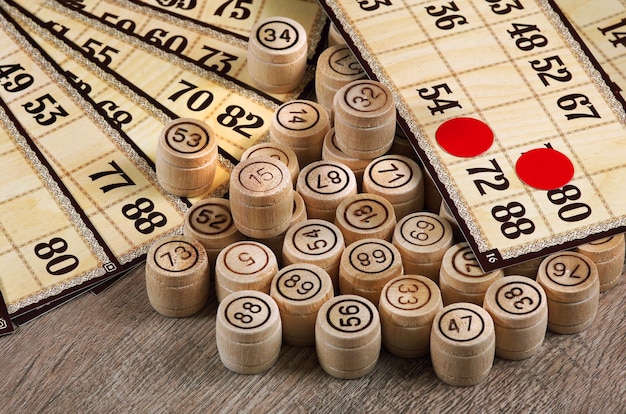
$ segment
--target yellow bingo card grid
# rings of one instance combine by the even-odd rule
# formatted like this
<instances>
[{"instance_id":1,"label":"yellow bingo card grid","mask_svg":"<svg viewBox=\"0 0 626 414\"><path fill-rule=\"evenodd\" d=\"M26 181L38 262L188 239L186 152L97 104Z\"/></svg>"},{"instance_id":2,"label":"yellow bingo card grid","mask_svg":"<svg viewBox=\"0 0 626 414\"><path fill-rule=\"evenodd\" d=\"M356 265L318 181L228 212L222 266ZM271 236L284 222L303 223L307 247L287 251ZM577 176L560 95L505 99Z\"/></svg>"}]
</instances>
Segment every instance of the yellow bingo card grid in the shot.
<instances>
[{"instance_id":1,"label":"yellow bingo card grid","mask_svg":"<svg viewBox=\"0 0 626 414\"><path fill-rule=\"evenodd\" d=\"M102 23L103 27L113 28L128 40L130 36L155 47L164 54L172 54L187 62L229 78L250 89L255 89L248 71L247 58L247 42L239 37L215 27L201 26L191 21L182 22L179 18L174 20L162 12L126 1L115 0L84 0L80 3L69 3L62 0L46 1L47 6L55 8L58 12L71 15L74 19L96 20ZM310 69L305 75L299 87L288 93L269 95L283 102L310 94L314 70Z\"/></svg>"},{"instance_id":2,"label":"yellow bingo card grid","mask_svg":"<svg viewBox=\"0 0 626 414\"><path fill-rule=\"evenodd\" d=\"M169 14L204 24L214 25L238 34L247 38L254 24L265 18L273 16L283 16L299 21L307 32L315 35L309 37L310 50L315 48L320 39L319 37L320 31L314 27L324 23L323 13L315 0L264 1L242 0L216 0L208 1L186 0L128 0L133 3L145 5L165 11Z\"/></svg>"},{"instance_id":3,"label":"yellow bingo card grid","mask_svg":"<svg viewBox=\"0 0 626 414\"><path fill-rule=\"evenodd\" d=\"M568 0L552 0L552 2L572 26L574 33L578 35L615 85L614 90L624 103L624 92L626 88L626 0L602 0L601 4L596 1Z\"/></svg>"},{"instance_id":4,"label":"yellow bingo card grid","mask_svg":"<svg viewBox=\"0 0 626 414\"><path fill-rule=\"evenodd\" d=\"M390 87L397 102L400 125L407 134L454 214L483 268L489 270L503 267L609 235L624 231L626 204L621 187L626 177L625 114L609 88L547 2L538 0L423 1L411 0L322 0L322 4L370 75Z\"/></svg>"},{"instance_id":5,"label":"yellow bingo card grid","mask_svg":"<svg viewBox=\"0 0 626 414\"><path fill-rule=\"evenodd\" d=\"M41 301L63 294L67 294L69 289L77 289L83 284L95 281L119 266L109 250L100 245L92 224L85 220L74 207L75 201L71 199L66 188L50 175L48 166L30 146L28 139L21 135L2 105L0 112L0 170L5 178L0 185L0 259L4 267L0 275L0 288L7 308L7 314L0 316L0 334L12 329L8 315L18 315L31 309Z\"/></svg>"},{"instance_id":6,"label":"yellow bingo card grid","mask_svg":"<svg viewBox=\"0 0 626 414\"><path fill-rule=\"evenodd\" d=\"M70 48L43 28L19 13L13 13L14 17L33 40L68 76L70 81L81 94L91 101L93 106L97 108L106 115L107 121L115 128L145 157L153 164L156 158L157 137L161 132L166 123L172 119L173 115L167 111L161 110L136 94L132 93L111 75L105 72L89 61L79 52ZM214 182L208 193L213 196L222 196L225 192L231 166L230 160L220 157ZM9 13L16 10L8 8Z\"/></svg>"},{"instance_id":7,"label":"yellow bingo card grid","mask_svg":"<svg viewBox=\"0 0 626 414\"><path fill-rule=\"evenodd\" d=\"M0 60L0 98L7 113L21 132L49 163L57 181L74 200L73 205L92 224L98 239L110 252L111 259L103 265L109 276L129 269L140 260L154 240L166 234L180 231L185 206L181 201L162 192L156 182L154 172L144 160L137 155L123 138L110 128L96 112L43 57L2 9L0 41L4 47ZM84 276L75 274L74 264L82 261L73 249L80 249L79 242L47 231L48 239L37 242L34 248L34 255L50 261L45 270L51 277L66 276L65 288L85 282ZM28 305L53 297L44 284L17 299L13 297L15 281L23 280L20 272L8 272L9 279L2 282L3 295L13 318L29 311ZM32 220L12 221L3 219L2 224L10 223L24 227L37 234L42 227ZM37 263L35 259L23 255L26 263ZM22 177L14 170L10 170L9 177ZM37 268L38 275L43 273Z\"/></svg>"},{"instance_id":8,"label":"yellow bingo card grid","mask_svg":"<svg viewBox=\"0 0 626 414\"><path fill-rule=\"evenodd\" d=\"M28 14L29 18L74 49L81 52L108 73L114 76L132 91L149 100L150 104L170 112L173 117L186 117L199 119L209 124L216 133L221 154L236 162L248 147L267 138L271 118L279 101L242 87L212 72L204 71L173 58L158 53L148 45L132 42L99 29L99 24L79 21L51 9L41 8L37 10L22 0L20 5L30 7L35 14Z\"/></svg>"}]
</instances>

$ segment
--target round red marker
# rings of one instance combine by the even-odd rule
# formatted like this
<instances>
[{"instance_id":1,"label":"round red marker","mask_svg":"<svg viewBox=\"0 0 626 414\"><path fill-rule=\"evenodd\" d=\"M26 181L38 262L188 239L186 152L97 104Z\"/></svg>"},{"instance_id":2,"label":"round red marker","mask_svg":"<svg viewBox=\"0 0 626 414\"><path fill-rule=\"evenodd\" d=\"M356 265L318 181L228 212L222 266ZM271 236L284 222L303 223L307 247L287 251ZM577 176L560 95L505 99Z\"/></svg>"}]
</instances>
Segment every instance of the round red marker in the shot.
<instances>
[{"instance_id":1,"label":"round red marker","mask_svg":"<svg viewBox=\"0 0 626 414\"><path fill-rule=\"evenodd\" d=\"M435 137L438 143L445 151L454 156L467 158L474 157L481 154L489 149L493 143L494 137L491 128L481 121L473 118L459 117L447 121L441 124L435 133Z\"/></svg>"},{"instance_id":2,"label":"round red marker","mask_svg":"<svg viewBox=\"0 0 626 414\"><path fill-rule=\"evenodd\" d=\"M521 155L516 164L516 171L518 176L523 182L532 187L543 190L553 190L562 187L570 181L574 175L574 166L568 157L562 153L551 148L539 148L528 151Z\"/></svg>"}]
</instances>

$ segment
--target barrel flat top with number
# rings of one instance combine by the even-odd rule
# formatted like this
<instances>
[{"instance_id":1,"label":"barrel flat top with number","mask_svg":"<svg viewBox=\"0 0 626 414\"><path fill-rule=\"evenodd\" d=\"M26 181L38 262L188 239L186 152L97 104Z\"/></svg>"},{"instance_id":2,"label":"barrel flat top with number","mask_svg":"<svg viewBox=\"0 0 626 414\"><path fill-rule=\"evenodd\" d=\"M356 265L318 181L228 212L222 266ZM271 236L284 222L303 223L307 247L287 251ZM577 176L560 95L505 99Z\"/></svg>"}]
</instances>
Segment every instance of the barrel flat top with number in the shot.
<instances>
[{"instance_id":1,"label":"barrel flat top with number","mask_svg":"<svg viewBox=\"0 0 626 414\"><path fill-rule=\"evenodd\" d=\"M381 310L383 305L389 308L389 312L393 314L393 323L403 327L416 327L426 325L430 323L436 314L443 306L441 295L438 287L435 282L423 276L415 275L402 275L391 280L385 285L381 294Z\"/></svg>"},{"instance_id":2,"label":"barrel flat top with number","mask_svg":"<svg viewBox=\"0 0 626 414\"><path fill-rule=\"evenodd\" d=\"M399 251L393 244L384 240L371 238L367 238L355 242L346 247L341 258L341 271L342 277L349 281L352 286L359 289L372 290L377 289L381 290L387 281L396 276L402 274L402 263Z\"/></svg>"},{"instance_id":3,"label":"barrel flat top with number","mask_svg":"<svg viewBox=\"0 0 626 414\"><path fill-rule=\"evenodd\" d=\"M241 161L251 158L264 156L274 158L284 163L288 168L291 173L292 180L294 185L300 170L299 162L295 153L288 145L286 145L274 142L266 142L257 144L249 148L242 154Z\"/></svg>"},{"instance_id":4,"label":"barrel flat top with number","mask_svg":"<svg viewBox=\"0 0 626 414\"><path fill-rule=\"evenodd\" d=\"M494 325L493 320L489 314L482 308L475 304L459 302L446 306L438 313L433 322L433 331L437 331L437 338L448 346L455 350L455 356L460 357L466 357L473 356L487 348L489 343L493 341L494 333Z\"/></svg>"},{"instance_id":5,"label":"barrel flat top with number","mask_svg":"<svg viewBox=\"0 0 626 414\"><path fill-rule=\"evenodd\" d=\"M545 292L541 286L534 280L523 276L515 275L511 275L496 281L486 291L484 308L488 310L495 323L513 329L522 329L537 324L547 317L547 300Z\"/></svg>"},{"instance_id":6,"label":"barrel flat top with number","mask_svg":"<svg viewBox=\"0 0 626 414\"><path fill-rule=\"evenodd\" d=\"M348 47L345 44L328 47L320 56L318 60L326 62L327 64L319 66L323 71L325 85L337 89L352 81L359 79L365 76L363 69Z\"/></svg>"},{"instance_id":7,"label":"barrel flat top with number","mask_svg":"<svg viewBox=\"0 0 626 414\"><path fill-rule=\"evenodd\" d=\"M350 124L364 128L377 126L383 123L391 117L395 117L395 104L391 92L385 85L375 81L364 79L350 82L337 91L333 105L334 105L335 116Z\"/></svg>"},{"instance_id":8,"label":"barrel flat top with number","mask_svg":"<svg viewBox=\"0 0 626 414\"><path fill-rule=\"evenodd\" d=\"M446 252L453 244L453 235L451 226L447 220L433 213L425 212L416 212L406 216L399 221L394 231L393 240L394 245L398 247L402 254L412 261L423 263L428 263L441 260Z\"/></svg>"},{"instance_id":9,"label":"barrel flat top with number","mask_svg":"<svg viewBox=\"0 0 626 414\"><path fill-rule=\"evenodd\" d=\"M330 123L328 113L325 108L316 102L304 100L294 100L281 105L275 112L270 129L273 136L281 142L291 146L300 147L308 147L322 142L330 127Z\"/></svg>"},{"instance_id":10,"label":"barrel flat top with number","mask_svg":"<svg viewBox=\"0 0 626 414\"><path fill-rule=\"evenodd\" d=\"M306 261L317 258L321 259L326 258L330 259L340 256L345 247L344 239L340 230L332 223L319 219L307 219L289 228L285 235L285 239L284 244L289 246L288 252L292 258L298 261Z\"/></svg>"},{"instance_id":11,"label":"barrel flat top with number","mask_svg":"<svg viewBox=\"0 0 626 414\"><path fill-rule=\"evenodd\" d=\"M376 336L376 331L380 332L380 323L378 311L374 305L366 299L356 295L340 295L334 297L326 302L321 307L318 314L318 319L323 318L327 323L315 325L320 327L325 336L330 336L334 338L335 346L342 342L347 343L353 348L363 345L371 341L374 336ZM320 336L318 331L315 336Z\"/></svg>"},{"instance_id":12,"label":"barrel flat top with number","mask_svg":"<svg viewBox=\"0 0 626 414\"><path fill-rule=\"evenodd\" d=\"M179 167L194 167L201 166L216 159L217 155L217 139L209 126L200 120L188 118L179 118L169 123L165 126L159 139L158 151L163 157L169 163Z\"/></svg>"},{"instance_id":13,"label":"barrel flat top with number","mask_svg":"<svg viewBox=\"0 0 626 414\"><path fill-rule=\"evenodd\" d=\"M491 283L503 276L503 270L497 270L487 273L483 272L478 263L474 254L467 243L459 243L449 248L444 255L442 262L442 266L440 275L447 276L445 279L450 286L458 290L469 293L474 293L485 292Z\"/></svg>"},{"instance_id":14,"label":"barrel flat top with number","mask_svg":"<svg viewBox=\"0 0 626 414\"><path fill-rule=\"evenodd\" d=\"M254 54L265 61L273 63L289 63L295 60L302 55L306 55L308 41L306 32L300 23L290 18L276 16L264 19L256 24L251 31L251 36L249 42L249 52Z\"/></svg>"},{"instance_id":15,"label":"barrel flat top with number","mask_svg":"<svg viewBox=\"0 0 626 414\"><path fill-rule=\"evenodd\" d=\"M336 215L336 224L346 232L366 235L371 234L374 238L374 234L386 238L392 234L396 224L396 219L393 205L385 198L375 194L361 193L350 196L343 200L337 208ZM348 239L345 232L344 236Z\"/></svg>"},{"instance_id":16,"label":"barrel flat top with number","mask_svg":"<svg viewBox=\"0 0 626 414\"><path fill-rule=\"evenodd\" d=\"M421 1L321 0L320 2L340 31L349 38L349 45L370 76L390 88L397 105L400 125L409 138L456 218L483 269L490 271L624 231L626 207L620 186L626 176L626 148L620 144L626 132L626 113L594 66L546 0L533 0L522 2L486 1L427 4ZM605 37L618 43L622 22L616 17L601 22ZM602 145L598 145L597 136L603 136Z\"/></svg>"},{"instance_id":17,"label":"barrel flat top with number","mask_svg":"<svg viewBox=\"0 0 626 414\"><path fill-rule=\"evenodd\" d=\"M217 198L209 198L196 202L185 214L184 232L194 238L200 240L207 249L212 242L220 247L224 247L229 244L241 240L243 236L239 233L233 221L228 200Z\"/></svg>"},{"instance_id":18,"label":"barrel flat top with number","mask_svg":"<svg viewBox=\"0 0 626 414\"><path fill-rule=\"evenodd\" d=\"M260 271L268 267L276 267L276 259L274 253L266 246L258 242L250 241L241 241L232 244L220 252L220 258L222 258L225 268L234 275L241 281L249 279L254 279Z\"/></svg>"},{"instance_id":19,"label":"barrel flat top with number","mask_svg":"<svg viewBox=\"0 0 626 414\"><path fill-rule=\"evenodd\" d=\"M563 252L550 255L543 260L538 271L537 280L546 290L550 292L549 297L555 301L572 302L580 301L586 299L594 294L594 291L599 289L599 279L596 267L592 260L581 254L573 252Z\"/></svg>"},{"instance_id":20,"label":"barrel flat top with number","mask_svg":"<svg viewBox=\"0 0 626 414\"><path fill-rule=\"evenodd\" d=\"M280 317L279 310L275 302L269 295L262 292L250 290L242 290L228 295L220 304L218 309L217 316L221 323L229 328L223 332L234 338L237 342L251 344L267 338L268 331L272 331L276 328L276 324L280 325Z\"/></svg>"},{"instance_id":21,"label":"barrel flat top with number","mask_svg":"<svg viewBox=\"0 0 626 414\"><path fill-rule=\"evenodd\" d=\"M286 266L277 273L272 282L271 291L271 297L279 296L283 311L290 314L297 315L305 315L319 309L320 305L333 296L333 286L329 275L317 265L302 263L304 264L294 264Z\"/></svg>"},{"instance_id":22,"label":"barrel flat top with number","mask_svg":"<svg viewBox=\"0 0 626 414\"><path fill-rule=\"evenodd\" d=\"M266 156L251 158L241 162L233 169L231 180L231 202L242 201L244 205L257 206L265 206L274 204L280 201L281 197L291 193L292 189L291 175L286 165L282 162L274 158Z\"/></svg>"},{"instance_id":23,"label":"barrel flat top with number","mask_svg":"<svg viewBox=\"0 0 626 414\"><path fill-rule=\"evenodd\" d=\"M406 156L396 155L385 155L374 160L369 164L364 173L364 191L382 195L393 203L401 203L415 198L419 195L418 191L423 191L423 180L421 171L416 162Z\"/></svg>"},{"instance_id":24,"label":"barrel flat top with number","mask_svg":"<svg viewBox=\"0 0 626 414\"><path fill-rule=\"evenodd\" d=\"M171 236L166 236L152 245L148 253L148 260L151 266L160 274L169 278L170 285L175 286L178 278L182 279L186 276L188 272L193 271L202 265L206 267L207 256L201 244L195 240L183 236L173 235ZM187 284L189 281L181 281L181 283Z\"/></svg>"},{"instance_id":25,"label":"barrel flat top with number","mask_svg":"<svg viewBox=\"0 0 626 414\"><path fill-rule=\"evenodd\" d=\"M296 188L307 202L312 198L323 197L325 202L332 201L338 204L342 199L351 194L356 194L357 190L356 179L353 172L342 163L334 161L317 161L308 165L302 169L298 178Z\"/></svg>"}]
</instances>

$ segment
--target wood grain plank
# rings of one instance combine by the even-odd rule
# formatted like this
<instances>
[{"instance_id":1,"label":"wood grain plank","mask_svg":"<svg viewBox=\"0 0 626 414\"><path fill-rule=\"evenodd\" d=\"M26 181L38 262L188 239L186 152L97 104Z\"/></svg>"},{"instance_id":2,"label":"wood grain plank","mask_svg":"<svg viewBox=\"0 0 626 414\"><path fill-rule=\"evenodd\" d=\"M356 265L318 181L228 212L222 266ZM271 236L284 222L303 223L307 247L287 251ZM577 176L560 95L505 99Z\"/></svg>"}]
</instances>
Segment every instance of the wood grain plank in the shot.
<instances>
[{"instance_id":1,"label":"wood grain plank","mask_svg":"<svg viewBox=\"0 0 626 414\"><path fill-rule=\"evenodd\" d=\"M214 295L206 309L190 318L179 319L165 318L152 310L146 296L143 269L138 268L99 296L85 295L18 330L15 334L2 338L3 352L0 356L2 394L0 400L6 412L108 412L122 410L126 412L334 412L546 412L623 412L626 402L624 379L626 323L626 284L623 278L616 287L602 294L598 316L589 329L577 335L548 334L540 352L526 361L508 361L497 358L486 382L467 388L448 386L436 378L429 357L407 360L396 357L384 350L374 371L361 379L346 381L329 377L319 366L314 348L283 345L278 363L264 374L247 376L228 371L220 362L215 343L216 301Z\"/></svg>"}]
</instances>

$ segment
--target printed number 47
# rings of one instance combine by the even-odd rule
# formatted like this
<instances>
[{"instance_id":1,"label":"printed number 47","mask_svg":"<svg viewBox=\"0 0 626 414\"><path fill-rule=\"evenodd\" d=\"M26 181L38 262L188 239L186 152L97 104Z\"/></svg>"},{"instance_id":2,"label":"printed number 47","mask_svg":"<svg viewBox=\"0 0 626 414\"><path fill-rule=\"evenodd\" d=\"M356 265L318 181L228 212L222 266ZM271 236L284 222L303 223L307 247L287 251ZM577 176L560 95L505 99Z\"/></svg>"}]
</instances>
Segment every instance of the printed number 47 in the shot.
<instances>
[{"instance_id":1,"label":"printed number 47","mask_svg":"<svg viewBox=\"0 0 626 414\"><path fill-rule=\"evenodd\" d=\"M448 327L449 332L450 331L455 331L460 334L460 328L457 323L455 319L450 319ZM467 329L468 333L471 329L471 325L472 317L471 315L468 315L460 317L460 319L466 319L467 321Z\"/></svg>"}]
</instances>

